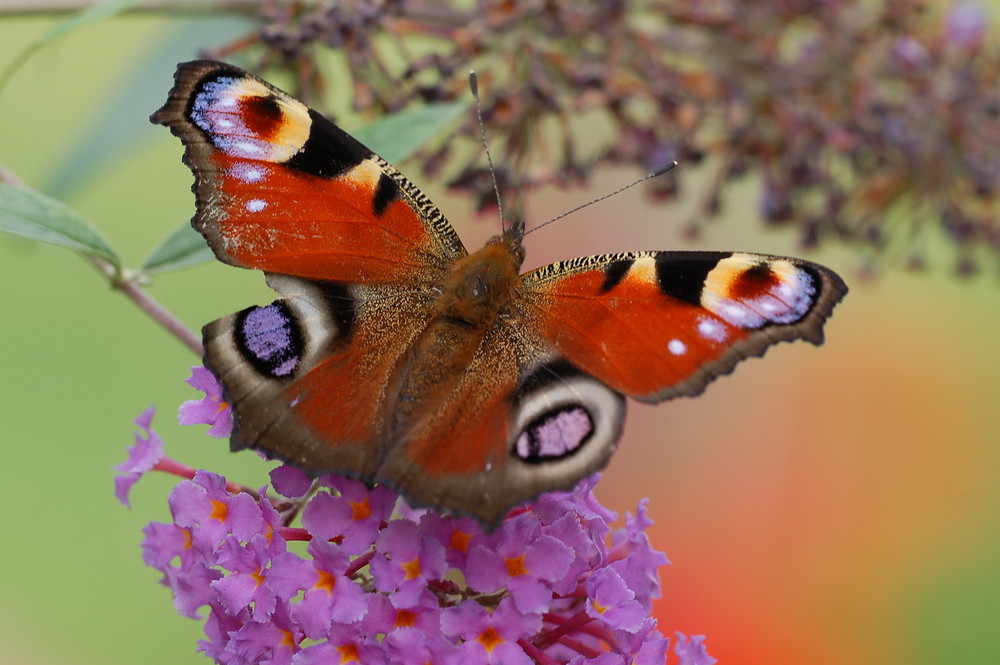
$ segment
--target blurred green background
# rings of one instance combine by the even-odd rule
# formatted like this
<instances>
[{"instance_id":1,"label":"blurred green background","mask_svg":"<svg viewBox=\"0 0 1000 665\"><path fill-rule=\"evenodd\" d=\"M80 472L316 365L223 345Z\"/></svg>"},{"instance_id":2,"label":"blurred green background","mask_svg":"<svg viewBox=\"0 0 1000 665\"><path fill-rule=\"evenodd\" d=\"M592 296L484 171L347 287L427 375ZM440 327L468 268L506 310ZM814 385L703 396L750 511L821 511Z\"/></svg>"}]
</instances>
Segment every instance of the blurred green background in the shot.
<instances>
[{"instance_id":1,"label":"blurred green background","mask_svg":"<svg viewBox=\"0 0 1000 665\"><path fill-rule=\"evenodd\" d=\"M649 495L653 541L674 563L663 571L664 598L656 607L662 630L707 634L709 651L725 663L900 665L1000 663L1000 289L995 272L964 281L951 277L945 251L927 273L885 272L873 278L861 277L861 258L844 247L809 256L840 271L853 289L827 327L827 345L818 350L802 343L772 349L765 362L751 360L698 398L652 407L632 405L624 440L598 492L603 501L622 512ZM176 405L196 395L182 382L197 359L111 288L85 261L62 249L3 236L0 240L0 457L3 537L0 551L0 662L10 665L208 663L195 649L202 625L174 614L169 593L140 559L141 529L149 520L168 520L166 499L174 480L157 474L144 478L132 493L132 511L114 501L111 467L124 459L136 415L153 403L159 410L154 422L173 458L255 486L265 483L267 467L251 454L229 455L225 443L176 425ZM97 225L132 266L192 212L191 175L180 162L180 142L145 119L166 97L175 63L239 33L239 22L128 16L89 26L48 46L29 60L0 95L0 161L28 184L63 199ZM634 190L529 236L527 268L570 256L630 249L726 248L799 255L791 237L762 227L744 211L755 210L756 189L750 183L729 193L729 215L694 246L682 241L679 226L687 205L653 206ZM191 327L271 298L260 275L213 264L158 278L149 290ZM493 216L477 218L466 201L447 196L441 184L416 179L474 248L497 230ZM590 191L540 192L529 200L530 221L547 219L638 174L611 170L598 175ZM0 19L0 66L56 23L46 18Z\"/></svg>"}]
</instances>

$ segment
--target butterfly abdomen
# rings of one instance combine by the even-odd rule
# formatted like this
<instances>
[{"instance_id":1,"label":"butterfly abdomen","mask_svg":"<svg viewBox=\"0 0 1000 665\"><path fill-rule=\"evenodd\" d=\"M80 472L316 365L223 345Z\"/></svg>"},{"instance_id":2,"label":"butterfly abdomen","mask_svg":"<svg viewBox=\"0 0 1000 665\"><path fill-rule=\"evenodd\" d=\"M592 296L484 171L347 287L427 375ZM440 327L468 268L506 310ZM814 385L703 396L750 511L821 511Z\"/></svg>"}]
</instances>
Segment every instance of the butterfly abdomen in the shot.
<instances>
[{"instance_id":1,"label":"butterfly abdomen","mask_svg":"<svg viewBox=\"0 0 1000 665\"><path fill-rule=\"evenodd\" d=\"M384 411L385 428L380 437L385 445L393 446L407 439L435 416L443 403L454 393L483 339L483 331L460 321L438 316L423 332L400 360L389 381Z\"/></svg>"}]
</instances>

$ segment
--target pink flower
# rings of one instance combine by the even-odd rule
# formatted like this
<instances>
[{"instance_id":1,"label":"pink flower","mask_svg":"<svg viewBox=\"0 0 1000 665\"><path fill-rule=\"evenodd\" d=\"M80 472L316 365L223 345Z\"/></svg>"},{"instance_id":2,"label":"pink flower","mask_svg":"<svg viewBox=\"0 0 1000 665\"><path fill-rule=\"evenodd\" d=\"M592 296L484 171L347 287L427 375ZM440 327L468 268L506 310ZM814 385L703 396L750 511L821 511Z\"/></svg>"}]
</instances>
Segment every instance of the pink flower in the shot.
<instances>
[{"instance_id":1,"label":"pink flower","mask_svg":"<svg viewBox=\"0 0 1000 665\"><path fill-rule=\"evenodd\" d=\"M223 398L221 387L213 374L203 366L193 366L191 370L191 376L184 382L206 394L202 399L185 401L178 409L178 420L181 425L208 424L211 426L207 433L211 436L218 438L228 438L232 432L233 423L231 407Z\"/></svg>"},{"instance_id":2,"label":"pink flower","mask_svg":"<svg viewBox=\"0 0 1000 665\"><path fill-rule=\"evenodd\" d=\"M155 407L150 407L133 421L144 431L144 435L135 434L135 444L128 449L129 456L127 460L113 469L119 472L115 479L115 495L123 505L130 508L129 495L132 486L147 472L153 469L157 463L164 457L164 445L162 440L156 432L151 429L151 421L155 411Z\"/></svg>"}]
</instances>

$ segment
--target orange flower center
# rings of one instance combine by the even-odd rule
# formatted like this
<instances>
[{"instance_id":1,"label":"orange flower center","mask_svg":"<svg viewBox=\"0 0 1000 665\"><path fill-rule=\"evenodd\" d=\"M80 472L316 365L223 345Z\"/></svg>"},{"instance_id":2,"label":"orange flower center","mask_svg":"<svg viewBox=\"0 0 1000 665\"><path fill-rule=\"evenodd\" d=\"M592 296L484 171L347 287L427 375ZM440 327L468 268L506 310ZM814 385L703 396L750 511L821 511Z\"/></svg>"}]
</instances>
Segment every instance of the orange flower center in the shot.
<instances>
[{"instance_id":1,"label":"orange flower center","mask_svg":"<svg viewBox=\"0 0 1000 665\"><path fill-rule=\"evenodd\" d=\"M459 551L466 552L468 548L468 544L473 534L454 530L451 539L451 549Z\"/></svg>"},{"instance_id":2,"label":"orange flower center","mask_svg":"<svg viewBox=\"0 0 1000 665\"><path fill-rule=\"evenodd\" d=\"M340 664L343 665L351 661L361 662L360 661L357 645L351 644L337 647L337 648L341 655Z\"/></svg>"},{"instance_id":3,"label":"orange flower center","mask_svg":"<svg viewBox=\"0 0 1000 665\"><path fill-rule=\"evenodd\" d=\"M209 516L211 519L215 519L221 522L225 520L228 513L228 509L225 503L216 500L212 500L212 510Z\"/></svg>"},{"instance_id":4,"label":"orange flower center","mask_svg":"<svg viewBox=\"0 0 1000 665\"><path fill-rule=\"evenodd\" d=\"M491 651L504 641L501 638L493 627L488 627L476 640L482 644L488 653L493 652Z\"/></svg>"},{"instance_id":5,"label":"orange flower center","mask_svg":"<svg viewBox=\"0 0 1000 665\"><path fill-rule=\"evenodd\" d=\"M505 561L508 573L511 577L515 577L526 574L528 571L524 564L524 555L522 554L517 557L511 558L506 558Z\"/></svg>"},{"instance_id":6,"label":"orange flower center","mask_svg":"<svg viewBox=\"0 0 1000 665\"><path fill-rule=\"evenodd\" d=\"M420 576L421 572L421 567L419 557L412 559L412 561L401 564L406 576L405 579L408 580L414 579Z\"/></svg>"},{"instance_id":7,"label":"orange flower center","mask_svg":"<svg viewBox=\"0 0 1000 665\"><path fill-rule=\"evenodd\" d=\"M371 515L371 509L367 497L360 502L351 502L351 506L353 510L353 519L358 520L365 519Z\"/></svg>"},{"instance_id":8,"label":"orange flower center","mask_svg":"<svg viewBox=\"0 0 1000 665\"><path fill-rule=\"evenodd\" d=\"M336 578L331 573L320 570L318 573L318 579L314 587L314 588L326 590L328 593L332 593L336 583Z\"/></svg>"}]
</instances>

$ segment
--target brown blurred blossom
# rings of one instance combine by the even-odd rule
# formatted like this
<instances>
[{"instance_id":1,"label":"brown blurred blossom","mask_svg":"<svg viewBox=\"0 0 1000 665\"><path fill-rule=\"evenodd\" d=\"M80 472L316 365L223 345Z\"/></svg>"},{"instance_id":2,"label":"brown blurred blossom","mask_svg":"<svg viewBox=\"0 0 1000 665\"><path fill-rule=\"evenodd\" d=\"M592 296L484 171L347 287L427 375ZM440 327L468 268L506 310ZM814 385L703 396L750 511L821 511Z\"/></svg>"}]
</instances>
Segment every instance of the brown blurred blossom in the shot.
<instances>
[{"instance_id":1,"label":"brown blurred blossom","mask_svg":"<svg viewBox=\"0 0 1000 665\"><path fill-rule=\"evenodd\" d=\"M677 158L683 167L649 186L655 196L678 196L697 162L708 172L708 192L698 194L701 210L689 229L695 231L726 206L726 185L746 175L759 179L759 215L766 223L794 228L806 247L833 238L852 243L885 261L921 268L934 244L951 243L953 265L963 274L976 271L983 261L1000 257L997 197L1000 171L1000 55L983 6L966 0L947 6L914 0L608 0L484 0L462 3L427 0L352 0L333 2L266 3L256 33L210 53L217 56L264 48L259 67L290 66L307 101L323 92L350 96L358 111L389 112L427 101L469 99L466 71L479 70L484 115L502 189L517 211L519 194L536 185L583 182L599 164L633 164L647 172ZM424 170L475 196L483 208L496 202L478 149L478 130L470 116L461 141L451 140L424 159ZM350 72L350 84L321 75L325 49L342 50Z\"/></svg>"}]
</instances>

